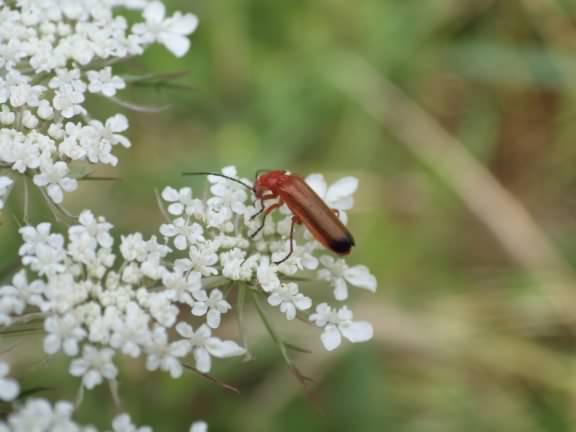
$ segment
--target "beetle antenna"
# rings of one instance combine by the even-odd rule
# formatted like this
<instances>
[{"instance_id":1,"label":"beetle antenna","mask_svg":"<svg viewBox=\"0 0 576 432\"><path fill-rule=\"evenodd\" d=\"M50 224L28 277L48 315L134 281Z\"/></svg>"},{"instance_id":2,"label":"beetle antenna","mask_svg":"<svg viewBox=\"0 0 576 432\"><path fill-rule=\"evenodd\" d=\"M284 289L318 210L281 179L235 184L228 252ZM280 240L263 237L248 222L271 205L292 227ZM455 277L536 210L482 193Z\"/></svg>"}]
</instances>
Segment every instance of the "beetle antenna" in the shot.
<instances>
[{"instance_id":1,"label":"beetle antenna","mask_svg":"<svg viewBox=\"0 0 576 432\"><path fill-rule=\"evenodd\" d=\"M240 180L223 174L210 172L183 172L182 175L187 176L203 175L208 176L208 175L221 177L240 184L251 191L254 192L254 188L248 185L242 181Z\"/></svg>"}]
</instances>

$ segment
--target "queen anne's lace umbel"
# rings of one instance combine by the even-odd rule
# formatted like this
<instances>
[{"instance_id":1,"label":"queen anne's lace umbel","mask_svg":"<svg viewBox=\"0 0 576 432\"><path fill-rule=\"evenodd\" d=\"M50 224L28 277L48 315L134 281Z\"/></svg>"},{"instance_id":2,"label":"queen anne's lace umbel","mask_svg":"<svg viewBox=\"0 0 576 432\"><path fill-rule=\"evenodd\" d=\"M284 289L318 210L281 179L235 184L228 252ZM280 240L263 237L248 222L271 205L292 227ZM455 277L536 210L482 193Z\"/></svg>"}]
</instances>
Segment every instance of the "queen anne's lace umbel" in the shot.
<instances>
[{"instance_id":1,"label":"queen anne's lace umbel","mask_svg":"<svg viewBox=\"0 0 576 432\"><path fill-rule=\"evenodd\" d=\"M85 106L88 96L98 95L118 101L115 94L126 87L125 79L113 74L112 65L121 60L142 54L147 47L154 43L162 44L177 57L183 56L189 50L190 42L187 36L196 29L198 21L195 15L178 13L168 16L162 2L142 0L16 0L0 2L0 210L16 178L20 173L32 177L35 185L41 188L54 203L62 203L65 193L75 190L82 172L81 165L117 165L118 159L114 152L116 147L130 147L130 142L123 134L128 128L127 118L122 114L116 114L102 121L92 117ZM122 14L127 8L141 10L142 21L130 25Z\"/></svg>"},{"instance_id":2,"label":"queen anne's lace umbel","mask_svg":"<svg viewBox=\"0 0 576 432\"><path fill-rule=\"evenodd\" d=\"M377 282L365 266L348 266L344 259L334 259L304 229L296 234L294 254L278 265L273 262L287 253L290 240L286 237L291 216L281 211L267 219L266 225L253 240L250 235L260 223L251 217L258 211L251 196L240 185L219 177L208 177L211 184L209 196L204 199L194 198L191 188L165 188L161 195L166 206L167 223L159 227L160 236L145 237L140 233L124 234L117 245L112 234L113 226L102 217L96 217L88 210L82 212L76 225L69 226L66 236L55 232L50 223L21 227L20 232L23 242L19 250L24 268L13 276L11 284L0 287L0 324L6 326L31 313L40 313L46 333L43 343L46 354L62 353L71 358L69 373L80 378L82 387L90 390L106 381L115 382L119 373L115 358L120 355L143 359L148 371L164 370L173 378L181 377L185 366L194 368L201 373L210 373L213 360L244 355L247 350L235 341L223 340L214 334L225 316L233 310L228 298L249 291L261 313L260 297L291 321L313 310L313 300L300 290L314 280L332 285L336 302L348 299L348 285L375 291ZM322 330L320 339L326 350L333 350L342 344L342 337L352 342L362 342L372 338L373 328L367 321L355 321L348 306L330 306L322 301L307 318ZM50 429L53 424L75 431L96 431L91 427L79 427L71 418L73 407L67 402L51 403L43 399L29 399L0 424L0 431L28 431L31 426ZM8 367L0 362L0 399L12 400L18 395L19 385L7 376ZM351 178L338 182L344 210L352 207L356 181ZM125 414L114 419L113 430L151 431L147 426L137 429ZM227 176L236 177L236 169L229 167L222 170ZM316 174L309 179L312 183L325 180ZM203 430L205 424L197 423L192 430Z\"/></svg>"},{"instance_id":3,"label":"queen anne's lace umbel","mask_svg":"<svg viewBox=\"0 0 576 432\"><path fill-rule=\"evenodd\" d=\"M260 222L251 218L257 211L252 197L241 185L219 177L208 177L211 183L209 196L204 199L194 198L191 188L165 188L161 195L166 205L167 223L159 227L160 236L144 237L140 232L121 236L116 252L111 223L87 210L81 213L78 224L69 227L66 236L52 232L52 226L47 223L20 228L23 241L20 253L24 269L15 275L11 284L1 287L0 322L8 326L18 317L35 310L42 312L45 327L44 349L47 354L62 353L71 357L70 374L81 378L85 388L92 389L106 380L115 380L118 374L114 358L119 355L145 359L146 369L167 371L174 379L183 375L183 365L190 364L202 373L210 372L213 358L225 358L243 355L247 348L231 340L222 340L213 333L232 309L230 298L235 297L243 290L279 309L288 321L313 311L313 300L301 290L316 278L316 285L332 285L336 302L348 299L348 285L375 291L377 282L365 266L348 266L344 259L335 259L302 228L296 235L294 253L279 265L273 263L288 252L290 240L286 236L290 218L281 212L267 220L266 225L253 240L250 235ZM372 326L367 322L354 320L351 310L345 306L330 306L322 301L308 319L322 329L321 342L328 351L340 346L343 337L352 342L362 342L372 338ZM339 191L348 197L346 208L351 208L354 187ZM227 176L236 176L235 168L229 167L222 170ZM340 185L356 182L339 181Z\"/></svg>"}]
</instances>

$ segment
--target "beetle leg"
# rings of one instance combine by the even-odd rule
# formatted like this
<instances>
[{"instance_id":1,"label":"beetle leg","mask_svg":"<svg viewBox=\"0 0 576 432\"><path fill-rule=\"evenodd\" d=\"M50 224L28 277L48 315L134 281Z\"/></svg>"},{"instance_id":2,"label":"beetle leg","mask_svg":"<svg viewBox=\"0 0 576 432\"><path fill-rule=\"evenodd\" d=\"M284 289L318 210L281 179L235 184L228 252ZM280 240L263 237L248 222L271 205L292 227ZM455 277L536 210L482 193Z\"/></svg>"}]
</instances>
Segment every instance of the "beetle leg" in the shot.
<instances>
[{"instance_id":1,"label":"beetle leg","mask_svg":"<svg viewBox=\"0 0 576 432\"><path fill-rule=\"evenodd\" d=\"M261 209L256 213L250 217L250 220L252 220L259 216L262 212L266 209L264 201L267 200L273 199L277 197L275 194L269 193L271 194L266 194L261 197L260 201L261 205Z\"/></svg>"},{"instance_id":2,"label":"beetle leg","mask_svg":"<svg viewBox=\"0 0 576 432\"><path fill-rule=\"evenodd\" d=\"M264 228L265 224L266 218L270 212L277 208L281 207L284 203L280 198L278 201L267 208L263 208L264 214L261 225L259 227L255 232L250 235L251 238L253 238Z\"/></svg>"},{"instance_id":3,"label":"beetle leg","mask_svg":"<svg viewBox=\"0 0 576 432\"><path fill-rule=\"evenodd\" d=\"M297 216L293 216L292 218L292 222L290 232L290 248L288 254L282 259L278 261L274 262L274 264L278 265L282 263L288 259L292 254L294 249L294 233L295 225L298 224L302 224L302 222Z\"/></svg>"}]
</instances>

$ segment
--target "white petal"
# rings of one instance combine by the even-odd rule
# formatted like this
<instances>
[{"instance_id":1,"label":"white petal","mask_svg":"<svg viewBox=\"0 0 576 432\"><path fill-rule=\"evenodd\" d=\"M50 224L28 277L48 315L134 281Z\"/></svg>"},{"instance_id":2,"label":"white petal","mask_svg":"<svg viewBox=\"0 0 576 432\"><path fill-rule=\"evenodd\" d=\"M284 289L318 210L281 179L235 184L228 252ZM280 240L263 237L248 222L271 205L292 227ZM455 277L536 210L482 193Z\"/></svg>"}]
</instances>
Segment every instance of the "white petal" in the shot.
<instances>
[{"instance_id":1,"label":"white petal","mask_svg":"<svg viewBox=\"0 0 576 432\"><path fill-rule=\"evenodd\" d=\"M326 195L327 185L323 175L319 174L312 174L307 176L305 180L308 185L322 198Z\"/></svg>"},{"instance_id":2,"label":"white petal","mask_svg":"<svg viewBox=\"0 0 576 432\"><path fill-rule=\"evenodd\" d=\"M58 204L62 203L63 199L63 192L59 185L51 184L47 187L47 192L51 199L57 204Z\"/></svg>"},{"instance_id":3,"label":"white petal","mask_svg":"<svg viewBox=\"0 0 576 432\"><path fill-rule=\"evenodd\" d=\"M349 341L354 342L362 342L370 340L373 336L373 327L369 322L365 321L357 321L353 322L343 323L339 325L339 327L342 333Z\"/></svg>"},{"instance_id":4,"label":"white petal","mask_svg":"<svg viewBox=\"0 0 576 432\"><path fill-rule=\"evenodd\" d=\"M178 191L174 188L173 188L169 186L164 188L161 194L162 199L168 202L174 202L179 200L179 195Z\"/></svg>"},{"instance_id":5,"label":"white petal","mask_svg":"<svg viewBox=\"0 0 576 432\"><path fill-rule=\"evenodd\" d=\"M176 326L176 330L182 337L189 338L193 336L194 332L193 333L193 328L188 324L184 322L179 322Z\"/></svg>"},{"instance_id":6,"label":"white petal","mask_svg":"<svg viewBox=\"0 0 576 432\"><path fill-rule=\"evenodd\" d=\"M343 212L345 215L344 210L348 210L352 208L354 205L354 199L352 196L348 196L340 199L331 201L326 201L328 202L330 207L340 210L339 213L339 217ZM342 216L340 219L342 220Z\"/></svg>"},{"instance_id":7,"label":"white petal","mask_svg":"<svg viewBox=\"0 0 576 432\"><path fill-rule=\"evenodd\" d=\"M309 298L303 295L298 295L293 301L295 305L299 310L303 311L309 309L312 305L312 300Z\"/></svg>"},{"instance_id":8,"label":"white petal","mask_svg":"<svg viewBox=\"0 0 576 432\"><path fill-rule=\"evenodd\" d=\"M186 54L190 47L190 41L187 37L176 34L168 33L164 33L160 36L159 40L163 45L177 57L181 57Z\"/></svg>"},{"instance_id":9,"label":"white petal","mask_svg":"<svg viewBox=\"0 0 576 432\"><path fill-rule=\"evenodd\" d=\"M179 250L185 250L187 247L187 240L185 236L183 235L179 235L175 237L174 242L174 246Z\"/></svg>"},{"instance_id":10,"label":"white petal","mask_svg":"<svg viewBox=\"0 0 576 432\"><path fill-rule=\"evenodd\" d=\"M321 340L326 350L331 351L337 348L341 343L341 335L337 327L333 325L327 325L324 330L321 336Z\"/></svg>"},{"instance_id":11,"label":"white petal","mask_svg":"<svg viewBox=\"0 0 576 432\"><path fill-rule=\"evenodd\" d=\"M349 177L345 177L337 181L330 186L326 194L326 201L333 202L352 195L356 191L358 187L358 178L350 176Z\"/></svg>"},{"instance_id":12,"label":"white petal","mask_svg":"<svg viewBox=\"0 0 576 432\"><path fill-rule=\"evenodd\" d=\"M339 278L335 280L334 285L335 286L334 293L336 300L343 301L347 299L348 297L348 292L347 285L344 279L340 278Z\"/></svg>"},{"instance_id":13,"label":"white petal","mask_svg":"<svg viewBox=\"0 0 576 432\"><path fill-rule=\"evenodd\" d=\"M66 355L71 356L75 356L77 355L79 351L78 344L77 340L72 338L66 338L63 345L63 350Z\"/></svg>"},{"instance_id":14,"label":"white petal","mask_svg":"<svg viewBox=\"0 0 576 432\"><path fill-rule=\"evenodd\" d=\"M366 289L370 291L375 292L377 287L377 281L374 275L371 274L366 266L360 265L359 265L346 269L344 276L347 281L351 284L358 287Z\"/></svg>"},{"instance_id":15,"label":"white petal","mask_svg":"<svg viewBox=\"0 0 576 432\"><path fill-rule=\"evenodd\" d=\"M172 215L178 216L182 214L184 210L184 205L180 203L173 203L168 206L168 213Z\"/></svg>"},{"instance_id":16,"label":"white petal","mask_svg":"<svg viewBox=\"0 0 576 432\"><path fill-rule=\"evenodd\" d=\"M164 4L158 1L153 2L148 4L144 10L143 15L147 21L154 22L159 22L163 20L165 15L165 8Z\"/></svg>"},{"instance_id":17,"label":"white petal","mask_svg":"<svg viewBox=\"0 0 576 432\"><path fill-rule=\"evenodd\" d=\"M268 303L272 306L278 306L283 301L281 296L278 293L274 292L268 298Z\"/></svg>"},{"instance_id":18,"label":"white petal","mask_svg":"<svg viewBox=\"0 0 576 432\"><path fill-rule=\"evenodd\" d=\"M19 392L19 384L15 380L9 379L2 379L0 382L0 399L7 401L12 401L18 396Z\"/></svg>"},{"instance_id":19,"label":"white petal","mask_svg":"<svg viewBox=\"0 0 576 432\"><path fill-rule=\"evenodd\" d=\"M196 302L191 309L191 313L196 316L202 316L206 314L208 310L207 304L202 302Z\"/></svg>"},{"instance_id":20,"label":"white petal","mask_svg":"<svg viewBox=\"0 0 576 432\"><path fill-rule=\"evenodd\" d=\"M187 355L191 348L190 343L188 340L181 340L179 341L173 342L170 346L170 352L173 356L178 357L183 357Z\"/></svg>"},{"instance_id":21,"label":"white petal","mask_svg":"<svg viewBox=\"0 0 576 432\"><path fill-rule=\"evenodd\" d=\"M196 369L203 373L208 373L211 368L211 360L210 355L206 349L202 348L198 348L194 350L194 355L196 363Z\"/></svg>"},{"instance_id":22,"label":"white petal","mask_svg":"<svg viewBox=\"0 0 576 432\"><path fill-rule=\"evenodd\" d=\"M221 313L214 309L210 309L208 312L207 317L207 323L210 327L215 329L219 327L221 322Z\"/></svg>"},{"instance_id":23,"label":"white petal","mask_svg":"<svg viewBox=\"0 0 576 432\"><path fill-rule=\"evenodd\" d=\"M98 372L94 370L91 370L86 373L83 378L83 382L86 388L88 389L92 389L96 386L100 384L102 381L102 377L99 372Z\"/></svg>"},{"instance_id":24,"label":"white petal","mask_svg":"<svg viewBox=\"0 0 576 432\"><path fill-rule=\"evenodd\" d=\"M291 303L283 303L280 308L281 312L285 314L287 320L293 320L296 316L296 310L295 306Z\"/></svg>"},{"instance_id":25,"label":"white petal","mask_svg":"<svg viewBox=\"0 0 576 432\"><path fill-rule=\"evenodd\" d=\"M44 339L43 345L44 349L44 351L48 354L53 354L59 351L61 344L61 342L59 337L53 334L48 334Z\"/></svg>"},{"instance_id":26,"label":"white petal","mask_svg":"<svg viewBox=\"0 0 576 432\"><path fill-rule=\"evenodd\" d=\"M87 365L85 361L82 359L78 359L73 361L70 365L69 369L69 373L74 376L81 376L85 373L87 369Z\"/></svg>"},{"instance_id":27,"label":"white petal","mask_svg":"<svg viewBox=\"0 0 576 432\"><path fill-rule=\"evenodd\" d=\"M120 114L116 114L108 119L106 122L106 126L113 132L117 133L119 132L123 132L127 130L129 125L126 116Z\"/></svg>"},{"instance_id":28,"label":"white petal","mask_svg":"<svg viewBox=\"0 0 576 432\"><path fill-rule=\"evenodd\" d=\"M233 341L222 341L217 338L210 338L206 345L207 348L211 355L220 358L225 358L229 357L238 356L245 354L246 350Z\"/></svg>"},{"instance_id":29,"label":"white petal","mask_svg":"<svg viewBox=\"0 0 576 432\"><path fill-rule=\"evenodd\" d=\"M187 35L195 31L198 26L199 20L195 15L187 14L180 17L173 19L170 24L170 30L175 33L183 35Z\"/></svg>"},{"instance_id":30,"label":"white petal","mask_svg":"<svg viewBox=\"0 0 576 432\"><path fill-rule=\"evenodd\" d=\"M160 234L161 234L166 237L171 237L175 235L176 235L176 227L173 225L167 224L163 224L161 225L160 226Z\"/></svg>"}]
</instances>

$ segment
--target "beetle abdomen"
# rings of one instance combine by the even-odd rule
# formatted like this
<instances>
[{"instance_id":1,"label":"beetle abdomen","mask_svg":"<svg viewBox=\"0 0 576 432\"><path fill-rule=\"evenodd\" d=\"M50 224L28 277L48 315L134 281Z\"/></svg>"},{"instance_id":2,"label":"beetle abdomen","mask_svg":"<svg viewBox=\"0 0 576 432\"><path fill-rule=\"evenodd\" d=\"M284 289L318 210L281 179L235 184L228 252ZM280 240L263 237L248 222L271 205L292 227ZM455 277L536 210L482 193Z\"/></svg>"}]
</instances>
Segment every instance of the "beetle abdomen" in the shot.
<instances>
[{"instance_id":1,"label":"beetle abdomen","mask_svg":"<svg viewBox=\"0 0 576 432\"><path fill-rule=\"evenodd\" d=\"M326 204L308 185L301 177L291 176L283 182L276 192L286 204L297 218L304 224L317 240L326 247L338 254L345 255L349 253L351 248L354 244L353 237L336 215Z\"/></svg>"}]
</instances>

